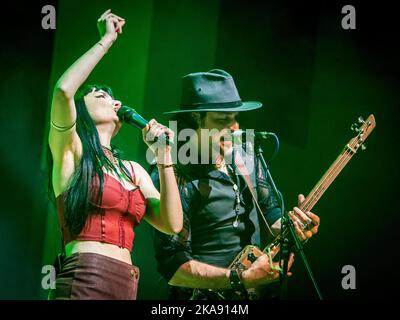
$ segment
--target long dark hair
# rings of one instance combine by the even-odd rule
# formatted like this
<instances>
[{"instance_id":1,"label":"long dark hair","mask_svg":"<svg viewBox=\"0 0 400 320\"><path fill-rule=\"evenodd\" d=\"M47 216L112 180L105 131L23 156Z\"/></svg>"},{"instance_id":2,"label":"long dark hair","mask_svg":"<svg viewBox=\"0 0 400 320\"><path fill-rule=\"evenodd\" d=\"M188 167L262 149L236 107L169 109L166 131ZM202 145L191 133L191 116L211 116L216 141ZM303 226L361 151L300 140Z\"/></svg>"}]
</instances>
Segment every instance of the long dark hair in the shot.
<instances>
[{"instance_id":1,"label":"long dark hair","mask_svg":"<svg viewBox=\"0 0 400 320\"><path fill-rule=\"evenodd\" d=\"M208 112L184 112L182 113L178 113L174 115L170 118L170 121L176 121L177 125L177 135L182 130L186 129L190 129L197 130L203 122L207 113ZM184 141L177 141L177 146L178 150L183 145L189 141L190 137L186 137L188 138Z\"/></svg>"},{"instance_id":2,"label":"long dark hair","mask_svg":"<svg viewBox=\"0 0 400 320\"><path fill-rule=\"evenodd\" d=\"M178 135L180 131L186 129L190 129L197 130L203 123L206 116L207 112L185 112L181 113L174 114L170 119L170 121L176 121L177 129L176 135ZM178 185L184 185L190 180L190 176L185 168L186 165L181 164L179 161L179 157L177 157L177 163L175 166L175 172L177 179ZM182 141L177 140L177 150L179 151L181 147L189 141L191 137L186 137L186 140Z\"/></svg>"},{"instance_id":3,"label":"long dark hair","mask_svg":"<svg viewBox=\"0 0 400 320\"><path fill-rule=\"evenodd\" d=\"M99 206L94 206L90 203L101 203L104 184L104 178L103 167L118 174L117 168L104 153L95 124L87 110L83 97L93 90L97 91L102 90L106 92L113 98L112 90L108 86L90 85L84 85L75 96L75 103L77 115L76 124L76 131L82 143L82 157L76 167L73 175L65 191L61 194L64 211L65 227L67 227L71 235L78 235L84 227L89 214L100 213ZM112 145L112 152L123 174L132 181L131 175L128 169L123 165L122 160L124 157L122 153L116 146ZM47 157L50 161L49 166L50 173L49 180L50 191L54 195L52 184L52 176L53 158ZM94 188L93 181L97 176L99 183L98 188Z\"/></svg>"}]
</instances>

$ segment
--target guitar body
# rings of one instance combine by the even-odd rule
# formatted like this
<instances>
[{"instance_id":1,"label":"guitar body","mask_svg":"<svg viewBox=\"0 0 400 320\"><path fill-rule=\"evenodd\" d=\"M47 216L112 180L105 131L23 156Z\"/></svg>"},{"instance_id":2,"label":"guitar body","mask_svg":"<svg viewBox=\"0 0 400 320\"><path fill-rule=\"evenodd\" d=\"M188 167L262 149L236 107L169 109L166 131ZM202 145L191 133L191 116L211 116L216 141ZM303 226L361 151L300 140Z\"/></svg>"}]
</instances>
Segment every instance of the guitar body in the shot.
<instances>
[{"instance_id":1,"label":"guitar body","mask_svg":"<svg viewBox=\"0 0 400 320\"><path fill-rule=\"evenodd\" d=\"M236 268L241 272L248 269L257 258L264 254L260 249L252 245L248 245L239 253L229 267L230 268ZM253 288L247 289L248 299L251 300L256 300L260 299L262 294L263 288L261 287L259 288Z\"/></svg>"}]
</instances>

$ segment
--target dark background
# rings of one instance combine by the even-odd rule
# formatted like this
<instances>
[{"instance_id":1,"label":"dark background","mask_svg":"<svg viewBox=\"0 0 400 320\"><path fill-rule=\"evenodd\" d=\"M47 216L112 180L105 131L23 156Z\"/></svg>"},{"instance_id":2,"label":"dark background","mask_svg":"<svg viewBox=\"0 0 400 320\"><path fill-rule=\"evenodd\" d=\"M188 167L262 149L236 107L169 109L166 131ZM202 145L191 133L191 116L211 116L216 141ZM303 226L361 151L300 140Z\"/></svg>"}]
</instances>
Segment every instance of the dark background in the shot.
<instances>
[{"instance_id":1,"label":"dark background","mask_svg":"<svg viewBox=\"0 0 400 320\"><path fill-rule=\"evenodd\" d=\"M181 76L190 72L222 68L232 74L243 100L257 100L263 102L264 108L243 115L241 127L260 129L276 132L280 138L281 148L278 155L270 164L275 181L285 197L288 208L295 204L297 194L309 192L352 136L350 126L360 115L375 114L377 127L368 139L366 152L358 152L314 209L322 221L319 234L307 244L306 251L323 295L328 299L362 299L391 298L390 291L398 285L397 265L398 185L399 174L397 157L398 139L399 87L398 13L388 0L373 4L357 1L324 1L307 4L294 4L288 1L128 1L72 1L60 0L27 5L15 1L2 18L0 106L1 177L0 254L0 299L44 299L47 293L40 287L42 266L51 263L59 248L57 220L46 195L44 150L46 139L50 94L55 82L65 69L98 40L95 20L108 8L127 19L124 33L91 75L90 82L110 84L120 99L126 104L134 107L147 118L155 117L167 123L160 112L175 109L179 101ZM137 230L132 258L142 271L138 299L165 299L165 285L156 272L149 226L144 222ZM115 140L131 158L147 166L139 130L125 126ZM317 299L299 258L298 258L289 285L289 298ZM57 8L57 30L41 29L41 7L51 3ZM351 3L356 9L356 30L342 30L341 25L341 7ZM353 265L356 270L356 290L343 290L341 285L343 265ZM265 143L266 157L271 155L272 145Z\"/></svg>"}]
</instances>

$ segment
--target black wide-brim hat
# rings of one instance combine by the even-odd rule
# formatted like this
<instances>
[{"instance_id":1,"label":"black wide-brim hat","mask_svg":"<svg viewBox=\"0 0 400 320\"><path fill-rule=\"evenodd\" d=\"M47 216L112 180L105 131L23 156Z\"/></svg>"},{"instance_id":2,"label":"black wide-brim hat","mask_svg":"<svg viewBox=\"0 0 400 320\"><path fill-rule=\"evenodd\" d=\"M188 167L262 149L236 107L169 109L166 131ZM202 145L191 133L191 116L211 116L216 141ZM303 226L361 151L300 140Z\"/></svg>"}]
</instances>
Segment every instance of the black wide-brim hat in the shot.
<instances>
[{"instance_id":1,"label":"black wide-brim hat","mask_svg":"<svg viewBox=\"0 0 400 320\"><path fill-rule=\"evenodd\" d=\"M262 107L262 103L257 101L242 101L240 97L232 77L228 72L218 69L214 69L207 72L200 72L188 74L182 78L182 93L180 106L180 110L165 112L162 114L172 114L188 112L236 112L253 110Z\"/></svg>"}]
</instances>

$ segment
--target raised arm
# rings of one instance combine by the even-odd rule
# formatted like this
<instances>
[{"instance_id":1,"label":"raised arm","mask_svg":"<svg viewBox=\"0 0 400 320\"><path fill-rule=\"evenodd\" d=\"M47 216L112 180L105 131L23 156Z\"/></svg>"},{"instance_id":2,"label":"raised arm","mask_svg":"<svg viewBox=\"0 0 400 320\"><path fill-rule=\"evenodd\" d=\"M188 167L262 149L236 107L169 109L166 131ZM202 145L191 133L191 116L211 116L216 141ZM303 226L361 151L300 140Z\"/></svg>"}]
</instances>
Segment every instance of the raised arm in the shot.
<instances>
[{"instance_id":1,"label":"raised arm","mask_svg":"<svg viewBox=\"0 0 400 320\"><path fill-rule=\"evenodd\" d=\"M101 59L117 38L118 34L122 32L122 27L125 23L123 19L111 13L111 10L107 10L98 20L98 27L101 39L72 65L60 78L57 82L54 89L51 110L51 123L49 137L49 144L55 161L62 158L66 149L79 149L80 142L75 131L76 113L74 97L78 89L84 82Z\"/></svg>"},{"instance_id":2,"label":"raised arm","mask_svg":"<svg viewBox=\"0 0 400 320\"><path fill-rule=\"evenodd\" d=\"M82 153L82 143L76 131L76 122L77 114L74 99L74 97L78 89L84 82L94 68L117 38L118 34L122 32L122 28L125 22L122 18L118 17L107 10L98 20L98 27L101 39L71 66L60 78L57 82L54 89L51 108L49 138L49 144L53 160L53 169L52 181L55 197L63 192L75 170L75 166L81 157Z\"/></svg>"}]
</instances>

